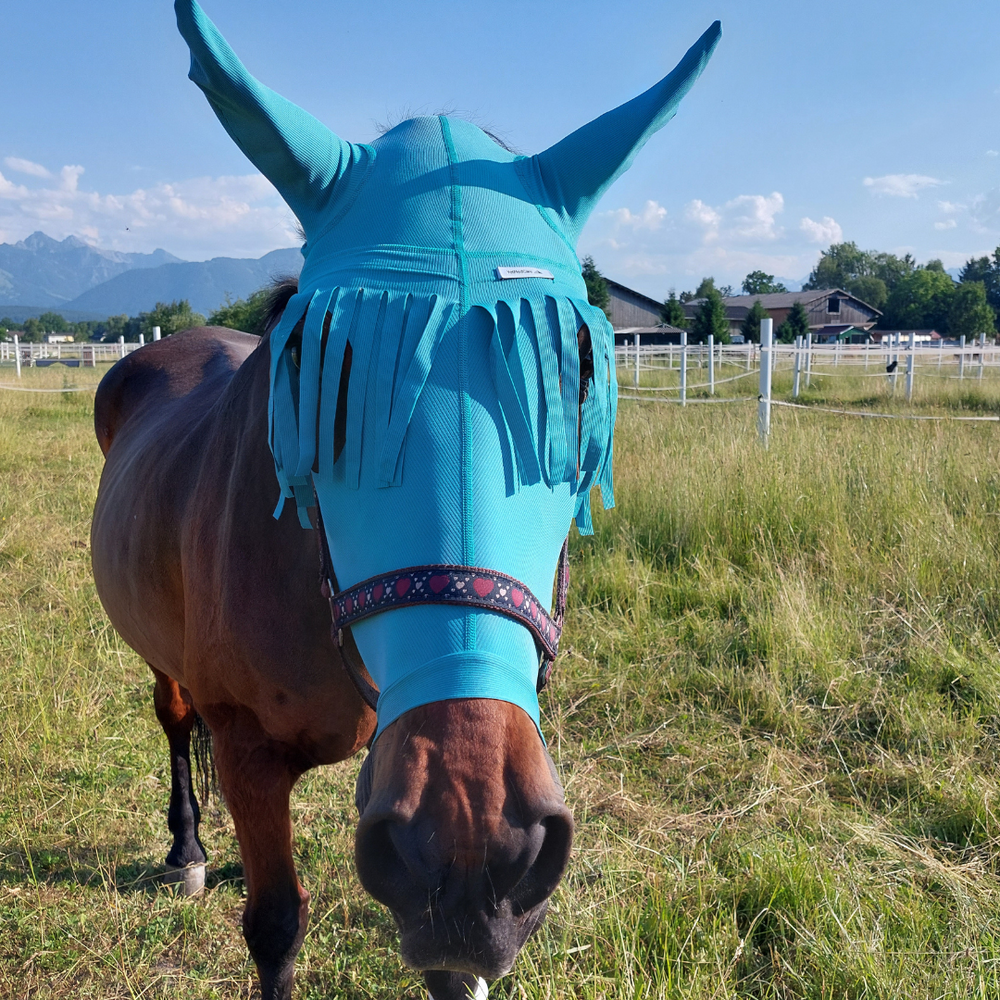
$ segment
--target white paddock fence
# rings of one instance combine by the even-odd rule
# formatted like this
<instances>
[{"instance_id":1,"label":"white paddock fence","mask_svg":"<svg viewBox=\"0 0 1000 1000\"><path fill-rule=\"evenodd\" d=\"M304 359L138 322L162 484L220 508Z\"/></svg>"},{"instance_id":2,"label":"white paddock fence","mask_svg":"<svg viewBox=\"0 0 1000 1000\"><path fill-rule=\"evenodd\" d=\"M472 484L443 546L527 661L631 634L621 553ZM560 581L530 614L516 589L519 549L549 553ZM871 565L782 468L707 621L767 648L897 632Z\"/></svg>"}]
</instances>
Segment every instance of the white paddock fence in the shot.
<instances>
[{"instance_id":1,"label":"white paddock fence","mask_svg":"<svg viewBox=\"0 0 1000 1000\"><path fill-rule=\"evenodd\" d=\"M138 342L127 343L120 336L117 343L21 343L16 335L9 341L0 342L0 365L12 362L17 379L21 377L22 367L46 366L59 363L72 367L95 367L100 363L113 363L145 345L141 333ZM153 340L160 340L160 327L154 327Z\"/></svg>"},{"instance_id":2,"label":"white paddock fence","mask_svg":"<svg viewBox=\"0 0 1000 1000\"><path fill-rule=\"evenodd\" d=\"M138 343L67 343L59 344L0 342L0 363L14 363L18 358L23 366L29 367L42 360L56 361L63 360L76 360L86 367L100 363L114 362L143 346Z\"/></svg>"},{"instance_id":3,"label":"white paddock fence","mask_svg":"<svg viewBox=\"0 0 1000 1000\"><path fill-rule=\"evenodd\" d=\"M762 322L760 345L715 345L710 337L708 344L688 345L685 332L679 345L642 345L640 338L616 348L620 394L623 400L675 402L683 406L691 402L737 403L758 400L758 429L765 447L769 438L771 405L872 418L944 421L1000 422L1000 416L965 417L894 414L807 405L772 399L772 375L780 369L792 374L792 400L799 398L802 387L824 379L842 377L867 377L879 379L891 397L895 395L900 378L907 402L912 399L916 383L923 378L981 382L985 375L1000 372L1000 348L995 343L987 344L985 333L973 340L939 341L936 345L916 344L914 334L901 343L898 335L882 344L814 344L807 338L798 338L794 344L773 343L771 319ZM749 390L756 374L757 396L715 397L716 385L746 379ZM689 390L708 389L708 398L687 399ZM700 381L690 383L694 372Z\"/></svg>"}]
</instances>

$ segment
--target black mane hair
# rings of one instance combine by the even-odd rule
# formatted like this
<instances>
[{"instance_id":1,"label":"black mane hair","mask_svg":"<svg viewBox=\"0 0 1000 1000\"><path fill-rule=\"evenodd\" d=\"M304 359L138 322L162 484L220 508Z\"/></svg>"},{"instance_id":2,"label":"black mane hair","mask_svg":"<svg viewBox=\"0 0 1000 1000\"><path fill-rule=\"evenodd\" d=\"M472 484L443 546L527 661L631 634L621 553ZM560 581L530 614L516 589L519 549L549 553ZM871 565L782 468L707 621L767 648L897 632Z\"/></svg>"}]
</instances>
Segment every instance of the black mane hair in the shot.
<instances>
[{"instance_id":1,"label":"black mane hair","mask_svg":"<svg viewBox=\"0 0 1000 1000\"><path fill-rule=\"evenodd\" d=\"M297 293L299 284L297 276L289 275L275 277L270 288L265 308L263 330L264 335L269 334L278 323L290 299Z\"/></svg>"}]
</instances>

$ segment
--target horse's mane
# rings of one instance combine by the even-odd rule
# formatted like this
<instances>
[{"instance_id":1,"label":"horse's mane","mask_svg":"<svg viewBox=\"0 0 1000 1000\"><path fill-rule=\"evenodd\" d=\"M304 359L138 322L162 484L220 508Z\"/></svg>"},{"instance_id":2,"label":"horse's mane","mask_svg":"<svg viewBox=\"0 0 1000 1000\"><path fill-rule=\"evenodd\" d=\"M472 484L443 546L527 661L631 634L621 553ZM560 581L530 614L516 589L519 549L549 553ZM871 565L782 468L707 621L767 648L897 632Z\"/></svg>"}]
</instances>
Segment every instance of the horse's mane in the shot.
<instances>
[{"instance_id":1,"label":"horse's mane","mask_svg":"<svg viewBox=\"0 0 1000 1000\"><path fill-rule=\"evenodd\" d=\"M266 300L262 335L266 336L271 333L280 320L289 301L297 292L299 283L297 275L281 275L274 278Z\"/></svg>"}]
</instances>

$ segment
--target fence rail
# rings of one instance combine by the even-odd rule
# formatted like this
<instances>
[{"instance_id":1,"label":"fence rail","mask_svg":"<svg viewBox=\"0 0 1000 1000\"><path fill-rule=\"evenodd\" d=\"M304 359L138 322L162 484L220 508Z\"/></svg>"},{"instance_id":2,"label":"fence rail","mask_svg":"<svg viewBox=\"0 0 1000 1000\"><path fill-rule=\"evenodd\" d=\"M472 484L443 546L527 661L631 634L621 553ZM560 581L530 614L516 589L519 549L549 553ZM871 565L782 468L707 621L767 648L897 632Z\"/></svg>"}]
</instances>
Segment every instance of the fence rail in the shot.
<instances>
[{"instance_id":1,"label":"fence rail","mask_svg":"<svg viewBox=\"0 0 1000 1000\"><path fill-rule=\"evenodd\" d=\"M882 344L852 345L817 345L800 336L793 345L772 342L772 320L762 320L760 345L714 345L710 336L708 344L688 345L685 332L679 345L642 345L640 338L616 347L616 360L622 374L631 373L631 386L626 378L619 378L621 400L686 403L688 388L708 388L710 398L690 402L744 402L754 397L715 399L715 385L757 374L759 379L757 431L766 448L770 433L772 405L838 415L908 420L1000 422L1000 416L958 416L895 414L808 405L772 398L772 374L782 368L793 373L792 398L799 398L801 385L809 386L811 379L864 376L885 378L893 396L899 374L904 376L906 402L912 401L916 376L981 381L988 370L1000 369L1000 343L987 344L984 333L968 343L964 336L952 343L939 342L936 346L918 345L913 334L903 343L898 335ZM641 386L642 373L678 372L677 385ZM708 368L708 381L689 386L687 373L691 367ZM742 373L716 379L715 372L725 365L738 366ZM680 393L677 398L658 395L667 391Z\"/></svg>"},{"instance_id":2,"label":"fence rail","mask_svg":"<svg viewBox=\"0 0 1000 1000\"><path fill-rule=\"evenodd\" d=\"M76 360L82 364L114 362L143 346L138 343L73 343L55 344L0 342L0 363L11 363L18 359L23 366L28 367L40 361Z\"/></svg>"}]
</instances>

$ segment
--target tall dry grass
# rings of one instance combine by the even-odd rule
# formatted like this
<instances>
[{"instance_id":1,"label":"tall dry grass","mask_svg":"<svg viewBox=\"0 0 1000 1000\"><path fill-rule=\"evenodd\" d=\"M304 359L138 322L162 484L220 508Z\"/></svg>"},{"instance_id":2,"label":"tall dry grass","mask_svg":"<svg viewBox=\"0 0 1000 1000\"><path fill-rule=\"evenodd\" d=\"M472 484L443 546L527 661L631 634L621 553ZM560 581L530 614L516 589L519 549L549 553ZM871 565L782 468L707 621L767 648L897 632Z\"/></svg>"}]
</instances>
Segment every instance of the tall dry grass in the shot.
<instances>
[{"instance_id":1,"label":"tall dry grass","mask_svg":"<svg viewBox=\"0 0 1000 1000\"><path fill-rule=\"evenodd\" d=\"M755 440L754 403L688 406L624 402L617 437L617 509L596 517L594 537L573 539L573 582L565 646L543 706L545 729L579 825L574 860L544 928L492 995L522 998L999 997L997 764L998 750L1000 426L859 421L776 409L769 451ZM206 810L204 837L213 862L208 893L196 902L177 899L158 883L166 847L167 757L150 703L147 669L106 624L90 578L86 539L102 459L92 437L89 393L36 395L0 391L0 927L0 995L15 998L250 997L252 972L239 931L241 870L228 815L216 805ZM299 997L421 996L418 980L398 963L391 920L357 886L352 859L354 761L308 774L294 796L297 866L313 897L312 923L298 966ZM991 379L981 387L923 389L912 410L924 413L997 413L1000 394ZM805 401L908 410L861 379L827 379L811 386ZM25 384L59 386L95 373L26 370Z\"/></svg>"}]
</instances>

